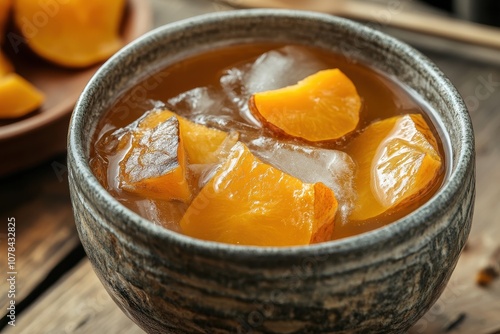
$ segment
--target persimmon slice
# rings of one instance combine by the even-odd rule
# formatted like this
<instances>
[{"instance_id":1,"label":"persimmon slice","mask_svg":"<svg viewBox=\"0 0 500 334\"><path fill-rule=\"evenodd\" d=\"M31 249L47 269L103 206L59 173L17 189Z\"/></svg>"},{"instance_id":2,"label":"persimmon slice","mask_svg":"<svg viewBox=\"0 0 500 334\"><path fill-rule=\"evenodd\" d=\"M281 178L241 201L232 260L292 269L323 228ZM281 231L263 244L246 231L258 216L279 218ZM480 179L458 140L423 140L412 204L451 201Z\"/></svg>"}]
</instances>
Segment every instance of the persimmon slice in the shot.
<instances>
[{"instance_id":1,"label":"persimmon slice","mask_svg":"<svg viewBox=\"0 0 500 334\"><path fill-rule=\"evenodd\" d=\"M352 131L357 127L361 105L361 100L352 81L338 69L329 69L320 71L300 81L295 85L290 86L275 90L256 93L249 99L249 107L254 116L270 129L278 133L300 138L313 142L332 140L337 139Z\"/></svg>"},{"instance_id":2,"label":"persimmon slice","mask_svg":"<svg viewBox=\"0 0 500 334\"><path fill-rule=\"evenodd\" d=\"M191 193L186 177L186 164L184 148L179 133L179 122L174 116L152 128L145 128L131 133L130 146L119 165L119 174L121 181L121 189L152 199L190 201Z\"/></svg>"},{"instance_id":3,"label":"persimmon slice","mask_svg":"<svg viewBox=\"0 0 500 334\"><path fill-rule=\"evenodd\" d=\"M153 110L142 119L139 124L139 128L150 128L154 127L168 119L174 116L178 119L180 127L180 133L188 158L189 164L206 164L219 162L216 154L219 148L227 137L228 133L199 124L190 121L169 110Z\"/></svg>"},{"instance_id":4,"label":"persimmon slice","mask_svg":"<svg viewBox=\"0 0 500 334\"><path fill-rule=\"evenodd\" d=\"M231 149L227 159L191 203L180 222L182 232L190 236L206 240L242 245L281 246L302 245L329 240L333 230L334 218L337 208L337 202L332 191L321 183L310 184L286 174L277 169L258 160L243 143L239 142Z\"/></svg>"},{"instance_id":5,"label":"persimmon slice","mask_svg":"<svg viewBox=\"0 0 500 334\"><path fill-rule=\"evenodd\" d=\"M31 49L40 56L59 65L70 67L86 67L102 61L106 59L122 47L123 43L119 35L120 24L125 8L125 0L81 0L49 1L17 0L14 3L14 18L17 26Z\"/></svg>"},{"instance_id":6,"label":"persimmon slice","mask_svg":"<svg viewBox=\"0 0 500 334\"><path fill-rule=\"evenodd\" d=\"M436 140L424 118L418 114L408 114L410 115L397 116L373 123L367 127L347 148L346 152L350 155L357 164L358 170L355 177L355 184L358 194L358 198L350 216L350 220L363 220L377 216L392 208L402 204L427 191L436 180L442 164Z\"/></svg>"},{"instance_id":7,"label":"persimmon slice","mask_svg":"<svg viewBox=\"0 0 500 334\"><path fill-rule=\"evenodd\" d=\"M44 100L44 95L30 83L20 76L14 73L10 73L0 77L0 99L1 103L0 114L0 118L15 118L23 116L35 110L40 107Z\"/></svg>"}]
</instances>

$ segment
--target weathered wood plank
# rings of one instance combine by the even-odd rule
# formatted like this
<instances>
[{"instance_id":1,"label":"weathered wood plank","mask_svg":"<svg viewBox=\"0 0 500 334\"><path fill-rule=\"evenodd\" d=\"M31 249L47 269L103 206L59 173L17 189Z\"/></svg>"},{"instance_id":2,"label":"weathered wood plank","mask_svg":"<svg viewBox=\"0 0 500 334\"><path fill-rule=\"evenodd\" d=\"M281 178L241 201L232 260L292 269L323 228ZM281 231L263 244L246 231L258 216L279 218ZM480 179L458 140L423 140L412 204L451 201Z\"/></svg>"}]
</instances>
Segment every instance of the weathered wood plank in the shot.
<instances>
[{"instance_id":1,"label":"weathered wood plank","mask_svg":"<svg viewBox=\"0 0 500 334\"><path fill-rule=\"evenodd\" d=\"M18 318L16 328L7 327L4 333L57 333L61 332L74 333L119 333L138 334L143 332L117 307L109 296L93 271L87 259L85 259L42 296L38 302L31 307ZM498 295L487 293L483 296L475 296L469 293L469 288L474 288L474 276L472 272L468 281L452 279L446 291L433 308L409 333L437 334L442 333L478 333L491 334L499 329L492 320L496 318L500 311L495 306L498 302ZM459 318L464 313L465 317L455 330L446 331L447 327ZM483 312L488 306L490 311L480 318L469 311L479 307ZM496 282L491 288L492 291L500 291L500 282Z\"/></svg>"},{"instance_id":2,"label":"weathered wood plank","mask_svg":"<svg viewBox=\"0 0 500 334\"><path fill-rule=\"evenodd\" d=\"M88 260L84 259L55 285L42 296L40 301L21 314L16 322L16 327L7 326L4 331L7 334L56 333L102 333L139 334L144 332L130 320L126 317L109 296L93 271Z\"/></svg>"},{"instance_id":3,"label":"weathered wood plank","mask_svg":"<svg viewBox=\"0 0 500 334\"><path fill-rule=\"evenodd\" d=\"M7 269L7 245L5 241L7 229L7 219L13 217L16 224L15 264L16 278L16 285L15 300L18 305L34 288L40 284L51 270L79 244L70 203L68 185L65 176L65 154L36 168L8 178L1 180L0 197L0 216L2 220L1 226L0 259L1 276L3 282ZM0 313L2 317L6 312L6 307L10 300L7 295L9 287L2 282L0 286Z\"/></svg>"}]
</instances>

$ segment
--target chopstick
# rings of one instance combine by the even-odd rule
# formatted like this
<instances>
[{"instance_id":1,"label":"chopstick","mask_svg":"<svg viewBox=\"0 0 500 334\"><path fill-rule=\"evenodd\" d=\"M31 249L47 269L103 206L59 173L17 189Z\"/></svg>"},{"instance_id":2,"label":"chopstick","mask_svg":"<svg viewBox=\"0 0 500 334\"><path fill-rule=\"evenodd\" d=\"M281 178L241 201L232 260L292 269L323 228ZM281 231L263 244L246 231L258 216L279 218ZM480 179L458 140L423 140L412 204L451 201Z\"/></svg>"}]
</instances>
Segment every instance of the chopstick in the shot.
<instances>
[{"instance_id":1,"label":"chopstick","mask_svg":"<svg viewBox=\"0 0 500 334\"><path fill-rule=\"evenodd\" d=\"M386 5L349 0L301 0L297 1L285 0L228 0L227 3L237 7L253 8L257 7L266 8L282 8L308 10L332 14L361 21L373 22L382 26L390 26L402 29L476 45L500 49L500 29L492 27L443 16L403 11L404 1L395 1Z\"/></svg>"}]
</instances>

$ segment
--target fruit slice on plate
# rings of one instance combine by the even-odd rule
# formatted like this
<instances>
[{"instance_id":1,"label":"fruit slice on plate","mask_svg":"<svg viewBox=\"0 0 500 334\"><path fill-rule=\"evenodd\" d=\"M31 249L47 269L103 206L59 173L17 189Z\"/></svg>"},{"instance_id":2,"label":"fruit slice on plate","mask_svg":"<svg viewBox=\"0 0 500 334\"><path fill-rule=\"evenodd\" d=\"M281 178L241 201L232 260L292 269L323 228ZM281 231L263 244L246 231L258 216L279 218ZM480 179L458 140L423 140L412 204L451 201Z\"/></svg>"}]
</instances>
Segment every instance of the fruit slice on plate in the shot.
<instances>
[{"instance_id":1,"label":"fruit slice on plate","mask_svg":"<svg viewBox=\"0 0 500 334\"><path fill-rule=\"evenodd\" d=\"M227 159L195 198L188 208L180 223L182 232L187 235L201 239L240 245L281 246L304 245L329 240L333 230L334 218L337 208L337 202L332 191L321 183L308 184L258 160L243 143L238 142L231 150Z\"/></svg>"},{"instance_id":2,"label":"fruit slice on plate","mask_svg":"<svg viewBox=\"0 0 500 334\"><path fill-rule=\"evenodd\" d=\"M17 118L25 115L39 108L43 102L44 98L43 94L27 81L20 76L14 73L10 73L0 77L0 99L1 103L0 114L0 118Z\"/></svg>"},{"instance_id":3,"label":"fruit slice on plate","mask_svg":"<svg viewBox=\"0 0 500 334\"><path fill-rule=\"evenodd\" d=\"M119 35L120 25L125 6L125 0L81 0L49 1L16 0L14 4L14 16L15 22L30 48L38 55L59 65L70 67L86 67L105 60L118 50L123 44Z\"/></svg>"},{"instance_id":4,"label":"fruit slice on plate","mask_svg":"<svg viewBox=\"0 0 500 334\"><path fill-rule=\"evenodd\" d=\"M359 122L359 113L361 106L361 100L352 81L338 69L331 69L318 72L300 81L295 85L275 90L256 93L250 98L249 107L252 113L267 127L275 132L289 136L301 138L311 142L325 141L337 139L354 130Z\"/></svg>"},{"instance_id":5,"label":"fruit slice on plate","mask_svg":"<svg viewBox=\"0 0 500 334\"><path fill-rule=\"evenodd\" d=\"M0 114L0 119L11 119L21 117L39 108L44 100L44 95L30 83L20 76L14 73L14 68L12 64L5 54L0 49L0 99L1 103ZM4 37L4 30L8 15L11 9L12 0L0 0L0 45L3 41Z\"/></svg>"},{"instance_id":6,"label":"fruit slice on plate","mask_svg":"<svg viewBox=\"0 0 500 334\"><path fill-rule=\"evenodd\" d=\"M132 132L129 143L129 147L119 165L119 174L122 189L152 199L189 201L191 197L191 192L186 177L186 164L184 148L179 133L179 121L173 117L155 127Z\"/></svg>"},{"instance_id":7,"label":"fruit slice on plate","mask_svg":"<svg viewBox=\"0 0 500 334\"><path fill-rule=\"evenodd\" d=\"M350 220L363 220L378 216L388 210L411 200L420 194L425 193L436 181L442 167L442 163L436 140L423 117L418 114L408 114L410 115L397 116L373 123L366 128L347 148L346 152L350 155L357 164L358 170L355 177L355 183L358 195L356 203L350 216Z\"/></svg>"},{"instance_id":8,"label":"fruit slice on plate","mask_svg":"<svg viewBox=\"0 0 500 334\"><path fill-rule=\"evenodd\" d=\"M228 133L199 124L190 121L169 110L153 110L144 116L139 123L139 128L150 128L154 127L168 119L174 116L178 119L180 126L180 133L187 155L189 164L206 164L219 162L217 153L221 145L228 137Z\"/></svg>"}]
</instances>

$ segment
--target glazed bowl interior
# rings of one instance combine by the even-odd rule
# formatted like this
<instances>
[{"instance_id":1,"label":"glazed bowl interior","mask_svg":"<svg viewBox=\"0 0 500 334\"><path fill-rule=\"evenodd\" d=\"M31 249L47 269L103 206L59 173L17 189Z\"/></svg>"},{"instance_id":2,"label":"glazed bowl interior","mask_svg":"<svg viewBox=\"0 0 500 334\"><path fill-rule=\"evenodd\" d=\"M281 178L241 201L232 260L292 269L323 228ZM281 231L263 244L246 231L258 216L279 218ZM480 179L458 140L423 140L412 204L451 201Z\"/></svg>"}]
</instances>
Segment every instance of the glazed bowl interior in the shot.
<instances>
[{"instance_id":1,"label":"glazed bowl interior","mask_svg":"<svg viewBox=\"0 0 500 334\"><path fill-rule=\"evenodd\" d=\"M315 324L314 331L345 330L358 333L370 329L388 332L401 332L415 322L438 297L452 272L470 230L474 192L474 142L471 123L463 101L449 80L424 56L409 46L386 35L354 22L332 16L308 12L281 10L241 10L202 16L158 28L126 47L108 61L90 81L76 105L70 126L68 152L70 186L78 232L96 273L117 303L131 318L148 331L197 332L201 323L223 332L237 330L231 319L244 312L251 312L254 302L264 302L273 291L287 291L285 278L294 277L291 268L305 268L295 291L281 295L299 305L292 310L289 302L276 302L273 314L267 318L287 319L286 313ZM235 44L267 41L311 45L342 54L354 62L360 62L404 84L434 110L429 116L440 134L445 150L448 169L442 186L432 198L412 213L387 226L352 237L308 246L282 247L238 246L194 239L153 224L122 205L106 191L93 174L89 164L92 141L98 122L115 101L137 83L167 66L193 55ZM181 308L191 319L181 324L175 322ZM184 296L175 295L174 286L185 292ZM337 320L328 318L328 312L338 314ZM197 302L191 305L186 296L193 297ZM186 285L197 287L193 293ZM216 297L208 292L213 286ZM396 306L383 301L393 300Z\"/></svg>"}]
</instances>

